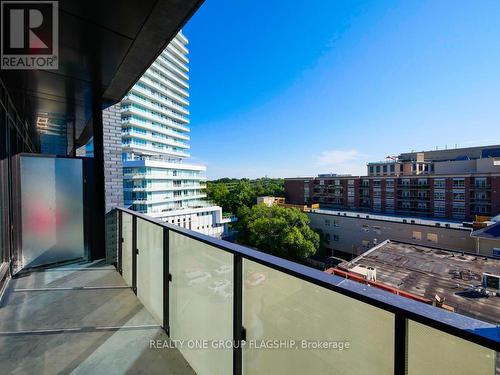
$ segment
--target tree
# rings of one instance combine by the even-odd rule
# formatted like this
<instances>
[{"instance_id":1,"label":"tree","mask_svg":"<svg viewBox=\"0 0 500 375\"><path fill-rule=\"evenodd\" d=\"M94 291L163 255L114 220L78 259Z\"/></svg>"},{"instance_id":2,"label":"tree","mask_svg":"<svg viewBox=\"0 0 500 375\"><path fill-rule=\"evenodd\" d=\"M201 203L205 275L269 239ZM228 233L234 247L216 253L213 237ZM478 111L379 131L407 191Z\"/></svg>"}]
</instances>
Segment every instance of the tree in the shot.
<instances>
[{"instance_id":1,"label":"tree","mask_svg":"<svg viewBox=\"0 0 500 375\"><path fill-rule=\"evenodd\" d=\"M281 257L292 260L302 260L316 253L320 245L320 236L309 227L309 219L307 215L294 208L286 208L278 206L273 206L269 207L264 204L259 204L250 208L243 206L238 212L239 220L237 224L238 233L237 240L239 242L257 248L262 251Z\"/></svg>"},{"instance_id":2,"label":"tree","mask_svg":"<svg viewBox=\"0 0 500 375\"><path fill-rule=\"evenodd\" d=\"M253 206L256 202L257 195L251 185L248 181L242 180L236 186L231 193L230 198L230 202L231 212L237 212L242 207L249 207Z\"/></svg>"},{"instance_id":3,"label":"tree","mask_svg":"<svg viewBox=\"0 0 500 375\"><path fill-rule=\"evenodd\" d=\"M210 187L207 189L207 193L210 200L217 205L222 207L225 212L231 212L230 201L230 192L225 183L220 183Z\"/></svg>"},{"instance_id":4,"label":"tree","mask_svg":"<svg viewBox=\"0 0 500 375\"><path fill-rule=\"evenodd\" d=\"M251 208L256 202L256 198L260 196L271 196L284 197L284 179L273 179L265 177L253 180L245 179L236 179L224 178L217 180L207 182L207 195L209 200L222 207L225 212L237 213L240 208L244 206Z\"/></svg>"}]
</instances>

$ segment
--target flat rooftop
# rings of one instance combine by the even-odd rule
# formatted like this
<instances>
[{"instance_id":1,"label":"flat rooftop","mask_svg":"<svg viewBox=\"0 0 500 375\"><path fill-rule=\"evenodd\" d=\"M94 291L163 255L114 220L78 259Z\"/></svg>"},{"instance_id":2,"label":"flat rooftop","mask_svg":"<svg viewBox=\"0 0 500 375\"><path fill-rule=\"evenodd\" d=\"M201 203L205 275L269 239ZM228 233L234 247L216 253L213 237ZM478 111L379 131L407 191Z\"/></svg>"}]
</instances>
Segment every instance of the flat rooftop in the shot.
<instances>
[{"instance_id":1,"label":"flat rooftop","mask_svg":"<svg viewBox=\"0 0 500 375\"><path fill-rule=\"evenodd\" d=\"M381 213L342 210L326 209L313 209L309 212L335 216L341 216L357 218L387 221L430 226L446 227L471 231L471 228L468 228L463 225L462 221L452 220L437 218L431 218L419 217L404 215Z\"/></svg>"},{"instance_id":2,"label":"flat rooftop","mask_svg":"<svg viewBox=\"0 0 500 375\"><path fill-rule=\"evenodd\" d=\"M500 324L500 297L491 296L487 298L472 289L476 286L480 286L483 272L500 275L500 259L480 257L470 254L414 245L393 241L387 241L372 249L349 262L343 262L337 266L341 269L351 271L358 266L367 266L376 268L376 281L430 300L434 300L436 294L445 299L444 303L454 308L456 313L495 324Z\"/></svg>"}]
</instances>

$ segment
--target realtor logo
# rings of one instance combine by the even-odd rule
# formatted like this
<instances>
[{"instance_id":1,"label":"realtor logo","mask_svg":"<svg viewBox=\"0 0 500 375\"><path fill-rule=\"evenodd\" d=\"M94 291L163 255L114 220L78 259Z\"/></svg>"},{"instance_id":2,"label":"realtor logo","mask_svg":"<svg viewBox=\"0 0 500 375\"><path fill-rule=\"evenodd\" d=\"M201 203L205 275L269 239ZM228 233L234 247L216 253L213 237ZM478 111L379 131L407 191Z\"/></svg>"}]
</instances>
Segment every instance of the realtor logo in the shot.
<instances>
[{"instance_id":1,"label":"realtor logo","mask_svg":"<svg viewBox=\"0 0 500 375\"><path fill-rule=\"evenodd\" d=\"M58 69L58 1L1 1L1 69L22 69L26 70L37 69Z\"/></svg>"}]
</instances>

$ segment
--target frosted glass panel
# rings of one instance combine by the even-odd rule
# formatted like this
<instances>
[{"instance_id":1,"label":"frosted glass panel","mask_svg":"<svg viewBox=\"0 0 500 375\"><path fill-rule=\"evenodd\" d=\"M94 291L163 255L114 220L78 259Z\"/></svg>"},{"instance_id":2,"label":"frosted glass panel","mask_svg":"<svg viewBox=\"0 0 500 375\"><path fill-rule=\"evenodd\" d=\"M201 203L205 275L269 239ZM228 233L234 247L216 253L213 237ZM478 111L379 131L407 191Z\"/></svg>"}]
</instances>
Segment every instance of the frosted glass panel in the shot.
<instances>
[{"instance_id":1,"label":"frosted glass panel","mask_svg":"<svg viewBox=\"0 0 500 375\"><path fill-rule=\"evenodd\" d=\"M243 324L247 331L247 344L243 351L244 374L373 374L392 374L394 358L394 315L385 311L250 261L244 260ZM269 347L270 343L274 343L282 347Z\"/></svg>"},{"instance_id":2,"label":"frosted glass panel","mask_svg":"<svg viewBox=\"0 0 500 375\"><path fill-rule=\"evenodd\" d=\"M476 374L480 374L491 375L495 374L495 351L467 341L462 339L410 320L408 322L408 375L449 374L463 375Z\"/></svg>"},{"instance_id":3,"label":"frosted glass panel","mask_svg":"<svg viewBox=\"0 0 500 375\"><path fill-rule=\"evenodd\" d=\"M122 245L122 257L121 262L122 272L122 276L128 286L132 287L132 229L132 219L133 221L132 215L122 212L122 236L123 240Z\"/></svg>"},{"instance_id":4,"label":"frosted glass panel","mask_svg":"<svg viewBox=\"0 0 500 375\"><path fill-rule=\"evenodd\" d=\"M139 218L137 220L137 247L138 251L137 260L137 296L159 324L163 325L163 227L154 224Z\"/></svg>"},{"instance_id":5,"label":"frosted glass panel","mask_svg":"<svg viewBox=\"0 0 500 375\"><path fill-rule=\"evenodd\" d=\"M22 220L22 245L23 267L29 267L79 258L84 256L83 221L83 194L82 159L76 159L34 157L21 156L20 160Z\"/></svg>"},{"instance_id":6,"label":"frosted glass panel","mask_svg":"<svg viewBox=\"0 0 500 375\"><path fill-rule=\"evenodd\" d=\"M211 374L223 375L232 373L232 349L215 349L218 340L233 340L233 255L226 252L170 231L170 272L172 276L172 281L170 287L170 323L171 335L173 339L184 340L184 345L179 348L183 355L198 375ZM207 348L192 349L188 347L190 343L197 343L207 344Z\"/></svg>"}]
</instances>

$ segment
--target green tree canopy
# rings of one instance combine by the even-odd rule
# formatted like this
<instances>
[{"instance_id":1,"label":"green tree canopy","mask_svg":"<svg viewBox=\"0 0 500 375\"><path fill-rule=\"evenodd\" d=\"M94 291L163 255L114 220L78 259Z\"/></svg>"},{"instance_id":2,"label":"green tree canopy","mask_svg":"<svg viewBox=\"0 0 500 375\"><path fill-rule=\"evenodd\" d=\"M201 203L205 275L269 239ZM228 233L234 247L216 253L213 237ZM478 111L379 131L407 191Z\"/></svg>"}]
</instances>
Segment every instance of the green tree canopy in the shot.
<instances>
[{"instance_id":1,"label":"green tree canopy","mask_svg":"<svg viewBox=\"0 0 500 375\"><path fill-rule=\"evenodd\" d=\"M284 179L261 178L253 180L245 179L237 179L223 178L218 180L207 182L207 195L209 200L222 207L224 212L237 213L242 206L251 207L256 203L257 196L269 196L284 197Z\"/></svg>"},{"instance_id":2,"label":"green tree canopy","mask_svg":"<svg viewBox=\"0 0 500 375\"><path fill-rule=\"evenodd\" d=\"M230 196L230 192L228 188L225 183L219 183L211 186L207 192L209 196L211 201L217 205L222 207L224 211L228 211L229 205Z\"/></svg>"},{"instance_id":3,"label":"green tree canopy","mask_svg":"<svg viewBox=\"0 0 500 375\"><path fill-rule=\"evenodd\" d=\"M264 204L259 204L250 208L243 206L238 212L239 220L237 224L238 234L238 242L257 248L262 251L281 257L292 260L302 260L316 253L320 245L320 236L308 226L309 220L307 215L294 208L287 208L276 206L269 207Z\"/></svg>"}]
</instances>

